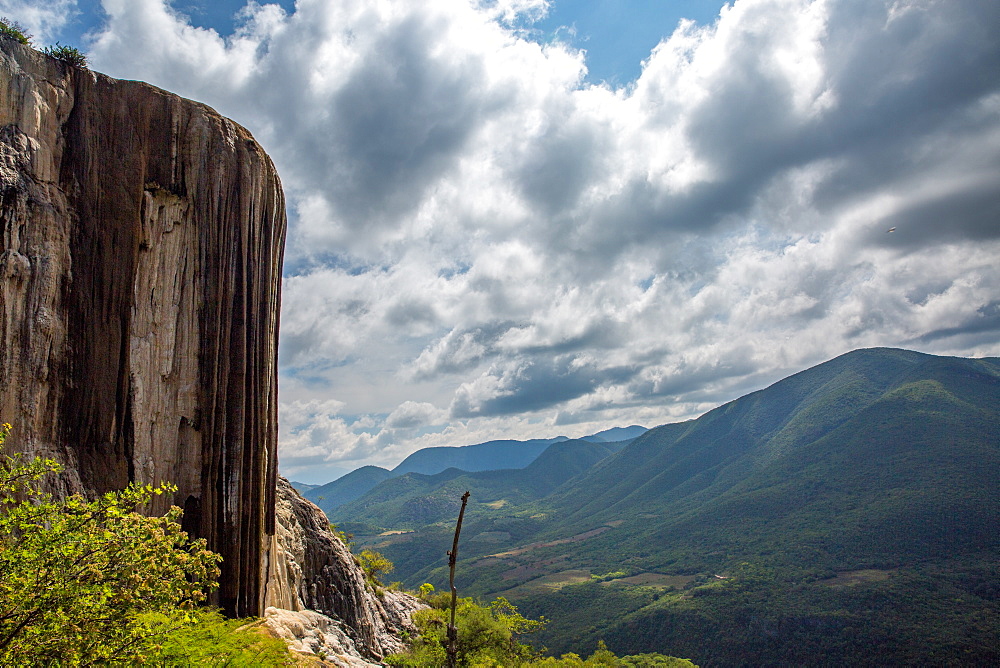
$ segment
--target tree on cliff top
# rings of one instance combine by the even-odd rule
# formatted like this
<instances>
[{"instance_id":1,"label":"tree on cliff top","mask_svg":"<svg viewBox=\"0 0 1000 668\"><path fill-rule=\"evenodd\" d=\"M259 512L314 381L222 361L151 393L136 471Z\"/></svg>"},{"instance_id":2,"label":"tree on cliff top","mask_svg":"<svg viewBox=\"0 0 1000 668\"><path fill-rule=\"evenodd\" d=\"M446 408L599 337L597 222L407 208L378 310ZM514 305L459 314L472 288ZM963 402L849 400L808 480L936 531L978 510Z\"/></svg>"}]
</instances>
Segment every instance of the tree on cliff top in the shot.
<instances>
[{"instance_id":1,"label":"tree on cliff top","mask_svg":"<svg viewBox=\"0 0 1000 668\"><path fill-rule=\"evenodd\" d=\"M75 47L64 45L57 42L55 46L48 46L43 49L43 54L79 68L86 68L88 63L86 55Z\"/></svg>"},{"instance_id":2,"label":"tree on cliff top","mask_svg":"<svg viewBox=\"0 0 1000 668\"><path fill-rule=\"evenodd\" d=\"M88 500L76 495L60 501L41 490L40 479L61 469L53 460L37 458L26 462L18 455L0 455L0 665L33 665L123 662L137 661L156 652L158 639L186 621L182 611L205 599L205 591L217 586L219 556L206 549L205 540L191 540L178 523L182 511L175 507L162 517L147 517L135 511L154 496L173 491L172 486L135 485ZM5 423L0 430L0 447L11 428ZM171 622L148 613L167 613Z\"/></svg>"},{"instance_id":3,"label":"tree on cliff top","mask_svg":"<svg viewBox=\"0 0 1000 668\"><path fill-rule=\"evenodd\" d=\"M31 36L22 25L5 17L0 17L0 38L12 39L22 44L30 45Z\"/></svg>"}]
</instances>

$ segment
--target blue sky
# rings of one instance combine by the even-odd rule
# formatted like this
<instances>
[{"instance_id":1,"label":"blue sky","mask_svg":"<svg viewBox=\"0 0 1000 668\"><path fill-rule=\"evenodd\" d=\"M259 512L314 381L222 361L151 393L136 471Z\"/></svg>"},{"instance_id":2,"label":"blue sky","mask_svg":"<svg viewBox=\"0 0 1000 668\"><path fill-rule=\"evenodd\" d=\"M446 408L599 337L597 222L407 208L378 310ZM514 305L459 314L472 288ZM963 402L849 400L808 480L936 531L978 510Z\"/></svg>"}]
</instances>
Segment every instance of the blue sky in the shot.
<instances>
[{"instance_id":1,"label":"blue sky","mask_svg":"<svg viewBox=\"0 0 1000 668\"><path fill-rule=\"evenodd\" d=\"M289 214L279 356L279 448L282 472L304 482L324 482L365 463L393 466L416 448L510 438L578 436L628 424L654 425L685 419L856 347L891 346L962 356L1000 356L1000 26L1000 2L983 0L737 0L733 2L547 2L543 0L299 0L294 6L241 2L167 5L164 0L103 0L101 20L84 0L0 0L0 13L26 24L42 44L58 40L85 48L94 69L121 78L143 80L212 106L249 129L279 167Z\"/></svg>"},{"instance_id":2,"label":"blue sky","mask_svg":"<svg viewBox=\"0 0 1000 668\"><path fill-rule=\"evenodd\" d=\"M716 19L723 2L718 0L564 0L551 3L546 15L539 20L522 22L530 31L531 37L541 42L560 40L587 51L588 80L597 83L605 81L615 85L625 85L639 76L641 61L648 57L652 48L675 29L681 18L709 24ZM214 30L221 35L231 35L234 30L234 17L247 4L242 0L176 0L171 4L176 11L188 17L192 25ZM78 45L87 44L86 34L100 25L106 16L99 0L78 0L72 17L65 25L45 36L46 40ZM294 11L295 0L280 0L274 3L289 13Z\"/></svg>"}]
</instances>

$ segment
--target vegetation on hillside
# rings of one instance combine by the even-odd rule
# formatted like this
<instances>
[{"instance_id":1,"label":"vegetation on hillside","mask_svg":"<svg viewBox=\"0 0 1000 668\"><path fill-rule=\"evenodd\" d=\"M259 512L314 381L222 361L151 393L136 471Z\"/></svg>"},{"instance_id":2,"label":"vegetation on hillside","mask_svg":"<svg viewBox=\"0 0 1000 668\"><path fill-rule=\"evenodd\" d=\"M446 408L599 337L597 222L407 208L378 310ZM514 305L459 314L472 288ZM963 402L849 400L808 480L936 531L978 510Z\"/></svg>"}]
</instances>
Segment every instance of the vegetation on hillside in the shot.
<instances>
[{"instance_id":1,"label":"vegetation on hillside","mask_svg":"<svg viewBox=\"0 0 1000 668\"><path fill-rule=\"evenodd\" d=\"M471 598L461 598L458 603L456 618L458 641L457 665L464 667L480 666L484 667L501 666L505 668L539 667L568 668L581 667L654 668L658 667L681 668L695 666L690 661L658 654L618 657L607 648L603 641L598 641L596 650L587 660L574 653L567 653L558 658L545 656L530 645L520 642L524 637L546 626L546 619L532 620L521 615L515 606L503 597L499 597L488 604L480 605ZM420 597L431 607L414 613L413 620L419 631L408 652L387 657L387 664L417 668L445 665L447 613L451 600L450 593L435 594L432 585L426 584L421 587Z\"/></svg>"},{"instance_id":2,"label":"vegetation on hillside","mask_svg":"<svg viewBox=\"0 0 1000 668\"><path fill-rule=\"evenodd\" d=\"M76 67L86 68L88 63L86 55L75 47L62 45L57 42L55 46L48 46L43 49L43 53L51 57Z\"/></svg>"},{"instance_id":3,"label":"vegetation on hillside","mask_svg":"<svg viewBox=\"0 0 1000 668\"><path fill-rule=\"evenodd\" d=\"M369 585L376 588L383 586L381 579L382 575L390 573L394 568L393 563L386 558L381 553L370 550L362 550L356 557L361 568Z\"/></svg>"},{"instance_id":4,"label":"vegetation on hillside","mask_svg":"<svg viewBox=\"0 0 1000 668\"><path fill-rule=\"evenodd\" d=\"M526 641L563 653L604 639L615 652L671 651L707 663L840 661L881 661L886 663L957 662L1000 663L1000 569L994 557L1000 548L1000 477L1000 361L942 358L901 350L875 349L848 354L723 406L695 420L656 428L541 498L518 502L518 488L505 497L487 474L462 480L480 499L469 514L457 586L465 593L488 599L502 594L527 615L553 619ZM361 536L355 539L392 559L404 584L446 581L441 549L449 529L437 521L424 526L385 524L382 529L410 529L401 535ZM393 503L363 509L367 520L403 520ZM422 500L409 489L406 503L419 508Z\"/></svg>"},{"instance_id":5,"label":"vegetation on hillside","mask_svg":"<svg viewBox=\"0 0 1000 668\"><path fill-rule=\"evenodd\" d=\"M9 20L5 17L0 17L0 38L11 39L21 44L29 45L31 41L31 35L27 32L26 28L17 22Z\"/></svg>"},{"instance_id":6,"label":"vegetation on hillside","mask_svg":"<svg viewBox=\"0 0 1000 668\"><path fill-rule=\"evenodd\" d=\"M301 665L301 661L291 655L285 641L271 636L260 620L226 618L216 609L200 608L186 618L183 626L172 623L170 616L158 612L151 616L153 621L172 629L163 635L149 661L152 665L171 666L217 666L255 668Z\"/></svg>"}]
</instances>

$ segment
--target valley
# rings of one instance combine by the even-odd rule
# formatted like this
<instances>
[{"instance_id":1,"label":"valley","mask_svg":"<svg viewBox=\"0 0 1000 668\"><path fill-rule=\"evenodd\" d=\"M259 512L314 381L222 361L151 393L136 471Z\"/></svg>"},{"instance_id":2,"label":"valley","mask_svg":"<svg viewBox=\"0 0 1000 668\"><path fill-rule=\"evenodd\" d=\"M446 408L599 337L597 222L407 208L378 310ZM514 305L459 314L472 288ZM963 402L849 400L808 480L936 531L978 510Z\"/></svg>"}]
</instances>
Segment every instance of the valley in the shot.
<instances>
[{"instance_id":1,"label":"valley","mask_svg":"<svg viewBox=\"0 0 1000 668\"><path fill-rule=\"evenodd\" d=\"M396 563L396 575L409 587L447 582L446 557L461 492L472 491L460 545L457 584L462 595L510 598L524 614L552 620L532 641L556 654L605 642L617 653L659 652L688 657L700 665L793 664L821 655L837 662L884 663L967 660L987 664L998 658L1000 513L1000 360L942 358L892 348L855 351L710 411L696 420L657 427L621 443L558 440L524 468L473 472L450 469L432 474L409 473L386 481L328 513L362 547L377 549Z\"/></svg>"}]
</instances>

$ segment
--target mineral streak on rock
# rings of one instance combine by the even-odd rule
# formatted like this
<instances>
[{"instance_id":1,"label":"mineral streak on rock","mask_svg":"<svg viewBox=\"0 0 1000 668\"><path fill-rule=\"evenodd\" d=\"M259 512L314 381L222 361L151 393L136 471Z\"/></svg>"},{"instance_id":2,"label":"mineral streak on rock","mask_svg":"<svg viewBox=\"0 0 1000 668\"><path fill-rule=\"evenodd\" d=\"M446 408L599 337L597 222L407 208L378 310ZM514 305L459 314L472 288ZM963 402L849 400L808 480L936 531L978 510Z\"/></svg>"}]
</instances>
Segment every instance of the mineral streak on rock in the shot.
<instances>
[{"instance_id":1,"label":"mineral streak on rock","mask_svg":"<svg viewBox=\"0 0 1000 668\"><path fill-rule=\"evenodd\" d=\"M0 417L16 426L9 443L15 450L57 458L67 467L54 492L119 489L130 481L178 484L176 498L159 500L156 513L172 502L185 508L185 525L225 557L217 603L232 614L259 615L263 612L267 554L274 532L276 461L276 355L281 266L286 221L282 191L271 161L246 130L206 107L139 82L121 81L67 65L5 39L0 43Z\"/></svg>"}]
</instances>

